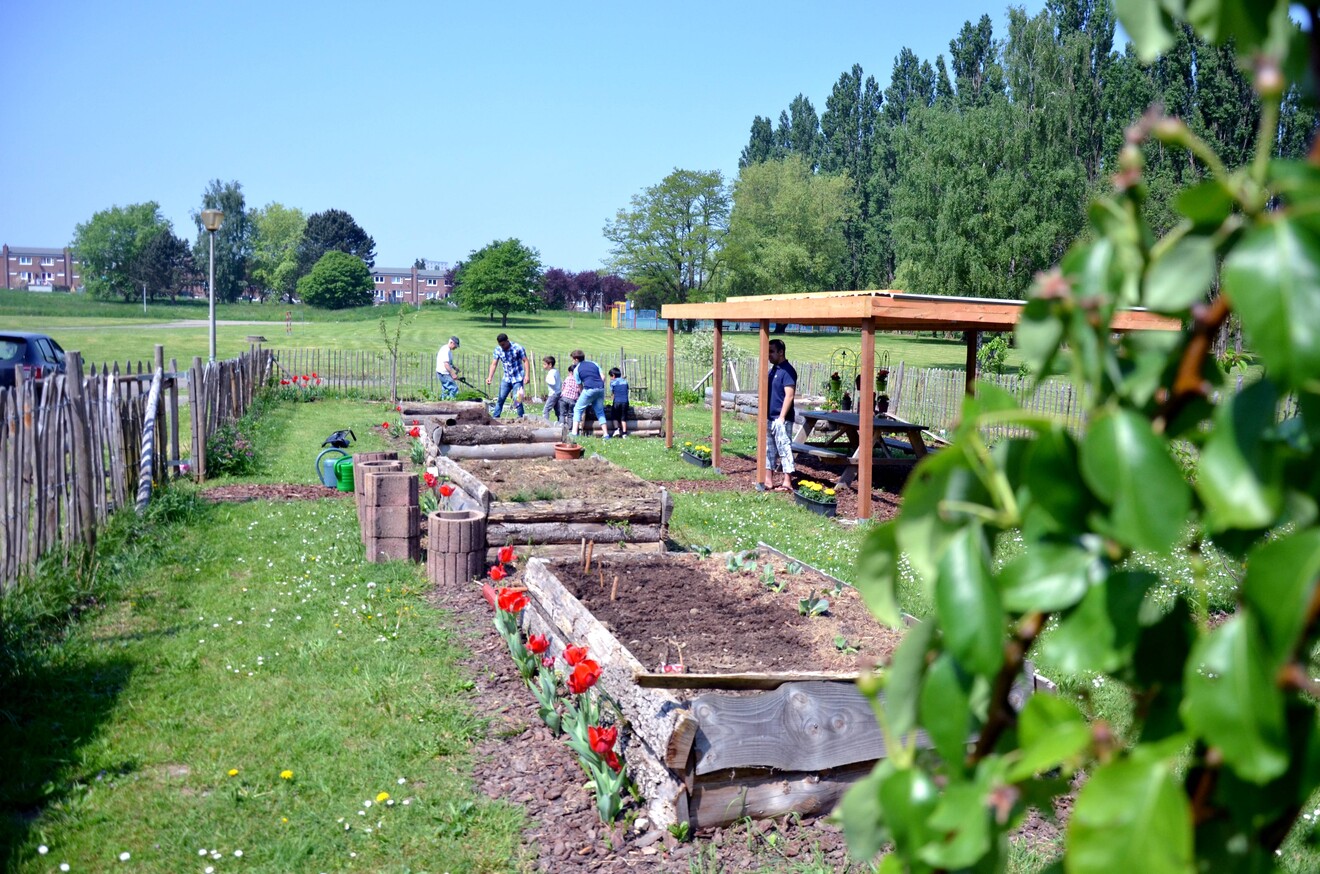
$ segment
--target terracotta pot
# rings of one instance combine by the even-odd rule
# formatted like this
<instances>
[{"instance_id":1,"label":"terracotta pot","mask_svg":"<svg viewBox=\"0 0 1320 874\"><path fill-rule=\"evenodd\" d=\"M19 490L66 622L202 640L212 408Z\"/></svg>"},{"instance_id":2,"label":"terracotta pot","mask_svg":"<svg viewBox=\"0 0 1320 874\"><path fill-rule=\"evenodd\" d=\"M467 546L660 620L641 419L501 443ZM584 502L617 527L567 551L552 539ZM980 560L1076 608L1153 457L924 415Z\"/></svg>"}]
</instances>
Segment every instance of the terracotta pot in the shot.
<instances>
[{"instance_id":1,"label":"terracotta pot","mask_svg":"<svg viewBox=\"0 0 1320 874\"><path fill-rule=\"evenodd\" d=\"M582 445L569 443L556 443L554 446L554 458L562 460L578 459L583 455L584 448Z\"/></svg>"}]
</instances>

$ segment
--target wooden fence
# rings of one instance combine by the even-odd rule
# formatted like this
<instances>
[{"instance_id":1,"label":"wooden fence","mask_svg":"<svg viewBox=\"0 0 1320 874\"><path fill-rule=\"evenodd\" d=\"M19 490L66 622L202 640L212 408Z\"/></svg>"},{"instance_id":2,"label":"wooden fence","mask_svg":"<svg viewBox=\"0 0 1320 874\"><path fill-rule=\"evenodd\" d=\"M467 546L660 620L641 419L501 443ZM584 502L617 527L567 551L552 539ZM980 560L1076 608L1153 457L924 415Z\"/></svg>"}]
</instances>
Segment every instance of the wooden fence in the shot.
<instances>
[{"instance_id":1,"label":"wooden fence","mask_svg":"<svg viewBox=\"0 0 1320 874\"><path fill-rule=\"evenodd\" d=\"M142 511L150 499L154 486L182 473L184 460L180 455L180 392L185 375L192 414L192 450L194 459L204 459L205 440L220 423L243 415L269 363L269 355L256 350L237 359L202 366L198 358L187 374L178 371L175 361L165 370L163 346L157 346L154 362L92 365L85 374L79 352L67 354L67 374L33 381L16 372L16 385L0 390L0 499L3 503L0 525L0 593L8 589L43 557L80 546L94 548L97 530L114 511L131 505ZM205 475L203 462L194 469L199 478Z\"/></svg>"}]
</instances>

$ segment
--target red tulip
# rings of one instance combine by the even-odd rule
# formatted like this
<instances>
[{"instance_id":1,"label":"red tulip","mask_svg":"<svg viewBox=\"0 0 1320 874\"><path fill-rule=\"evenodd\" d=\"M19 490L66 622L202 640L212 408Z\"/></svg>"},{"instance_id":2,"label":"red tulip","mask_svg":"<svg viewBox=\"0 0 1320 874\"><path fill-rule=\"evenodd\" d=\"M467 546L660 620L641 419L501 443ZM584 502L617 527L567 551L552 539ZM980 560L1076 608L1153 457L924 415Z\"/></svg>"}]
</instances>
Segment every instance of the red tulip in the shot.
<instances>
[{"instance_id":1,"label":"red tulip","mask_svg":"<svg viewBox=\"0 0 1320 874\"><path fill-rule=\"evenodd\" d=\"M500 565L495 565L490 568L489 573L490 578L496 582L500 582L508 575L504 568Z\"/></svg>"},{"instance_id":2,"label":"red tulip","mask_svg":"<svg viewBox=\"0 0 1320 874\"><path fill-rule=\"evenodd\" d=\"M415 425L419 425L420 424L419 420L414 419L411 424Z\"/></svg>"},{"instance_id":3,"label":"red tulip","mask_svg":"<svg viewBox=\"0 0 1320 874\"><path fill-rule=\"evenodd\" d=\"M312 379L317 379L319 378L317 373L313 371L311 375Z\"/></svg>"},{"instance_id":4,"label":"red tulip","mask_svg":"<svg viewBox=\"0 0 1320 874\"><path fill-rule=\"evenodd\" d=\"M408 435L413 439L420 438L421 434L421 431L419 427L413 427L408 431Z\"/></svg>"},{"instance_id":5,"label":"red tulip","mask_svg":"<svg viewBox=\"0 0 1320 874\"><path fill-rule=\"evenodd\" d=\"M506 545L499 550L498 557L499 561L503 564L510 564L514 562L516 557L514 548L510 545Z\"/></svg>"},{"instance_id":6,"label":"red tulip","mask_svg":"<svg viewBox=\"0 0 1320 874\"><path fill-rule=\"evenodd\" d=\"M564 660L571 666L576 666L587 658L588 652L586 647L575 645L569 645L564 652Z\"/></svg>"},{"instance_id":7,"label":"red tulip","mask_svg":"<svg viewBox=\"0 0 1320 874\"><path fill-rule=\"evenodd\" d=\"M281 379L280 381L280 385L288 385L290 384L290 380L286 379Z\"/></svg>"},{"instance_id":8,"label":"red tulip","mask_svg":"<svg viewBox=\"0 0 1320 874\"><path fill-rule=\"evenodd\" d=\"M617 754L611 749L604 754L604 757L608 766L613 770L617 772L621 770L621 762Z\"/></svg>"},{"instance_id":9,"label":"red tulip","mask_svg":"<svg viewBox=\"0 0 1320 874\"><path fill-rule=\"evenodd\" d=\"M387 430L390 428L390 424L387 420L387 422L383 422L381 426L382 428Z\"/></svg>"},{"instance_id":10,"label":"red tulip","mask_svg":"<svg viewBox=\"0 0 1320 874\"><path fill-rule=\"evenodd\" d=\"M429 472L425 472L423 476L424 483L428 489L434 489L439 479L435 475Z\"/></svg>"},{"instance_id":11,"label":"red tulip","mask_svg":"<svg viewBox=\"0 0 1320 874\"><path fill-rule=\"evenodd\" d=\"M576 665L571 673L567 676L566 682L569 690L572 694L579 695L583 694L599 680L601 673L600 667L594 660L586 659Z\"/></svg>"},{"instance_id":12,"label":"red tulip","mask_svg":"<svg viewBox=\"0 0 1320 874\"><path fill-rule=\"evenodd\" d=\"M315 381L316 384L318 385L322 384L322 380L319 378L318 377Z\"/></svg>"},{"instance_id":13,"label":"red tulip","mask_svg":"<svg viewBox=\"0 0 1320 874\"><path fill-rule=\"evenodd\" d=\"M439 490L442 497L448 497L452 495L455 490L453 486L447 483L440 485Z\"/></svg>"},{"instance_id":14,"label":"red tulip","mask_svg":"<svg viewBox=\"0 0 1320 874\"><path fill-rule=\"evenodd\" d=\"M402 411L402 406L400 405L396 405L396 409L397 413Z\"/></svg>"},{"instance_id":15,"label":"red tulip","mask_svg":"<svg viewBox=\"0 0 1320 874\"><path fill-rule=\"evenodd\" d=\"M555 661L553 657L549 656L543 656L541 660L542 667L549 669L554 667Z\"/></svg>"},{"instance_id":16,"label":"red tulip","mask_svg":"<svg viewBox=\"0 0 1320 874\"><path fill-rule=\"evenodd\" d=\"M510 613L517 613L522 611L529 603L526 593L520 589L503 588L499 591L497 599L498 609Z\"/></svg>"},{"instance_id":17,"label":"red tulip","mask_svg":"<svg viewBox=\"0 0 1320 874\"><path fill-rule=\"evenodd\" d=\"M527 648L533 653L538 655L546 652L549 646L549 639L544 635L530 635L527 642Z\"/></svg>"},{"instance_id":18,"label":"red tulip","mask_svg":"<svg viewBox=\"0 0 1320 874\"><path fill-rule=\"evenodd\" d=\"M601 756L607 755L612 749L617 739L617 726L612 726L605 728L594 726L588 726L588 738L591 749Z\"/></svg>"}]
</instances>

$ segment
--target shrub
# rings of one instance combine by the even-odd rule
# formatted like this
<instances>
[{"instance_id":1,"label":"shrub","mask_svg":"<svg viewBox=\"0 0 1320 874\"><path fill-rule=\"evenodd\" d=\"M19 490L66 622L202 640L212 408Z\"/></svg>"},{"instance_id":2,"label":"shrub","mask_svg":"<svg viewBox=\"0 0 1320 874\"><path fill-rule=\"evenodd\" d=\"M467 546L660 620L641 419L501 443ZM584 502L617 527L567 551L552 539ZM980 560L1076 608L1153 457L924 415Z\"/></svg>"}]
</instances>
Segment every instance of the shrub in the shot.
<instances>
[{"instance_id":1,"label":"shrub","mask_svg":"<svg viewBox=\"0 0 1320 874\"><path fill-rule=\"evenodd\" d=\"M335 250L325 253L308 274L298 281L297 292L302 301L310 306L328 309L339 309L371 305L375 286L367 267L360 258Z\"/></svg>"},{"instance_id":2,"label":"shrub","mask_svg":"<svg viewBox=\"0 0 1320 874\"><path fill-rule=\"evenodd\" d=\"M225 474L239 476L252 472L256 466L256 453L254 443L241 429L238 423L227 423L220 426L207 442L206 468L208 476Z\"/></svg>"}]
</instances>

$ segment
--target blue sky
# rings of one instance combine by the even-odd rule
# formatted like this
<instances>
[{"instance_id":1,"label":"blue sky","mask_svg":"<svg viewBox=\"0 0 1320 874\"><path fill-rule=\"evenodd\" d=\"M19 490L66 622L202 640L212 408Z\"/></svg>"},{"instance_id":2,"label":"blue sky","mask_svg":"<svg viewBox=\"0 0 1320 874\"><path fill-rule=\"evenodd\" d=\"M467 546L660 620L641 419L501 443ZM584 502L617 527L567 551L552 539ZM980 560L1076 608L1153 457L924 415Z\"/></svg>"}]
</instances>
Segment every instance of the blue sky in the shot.
<instances>
[{"instance_id":1,"label":"blue sky","mask_svg":"<svg viewBox=\"0 0 1320 874\"><path fill-rule=\"evenodd\" d=\"M904 45L933 62L966 21L990 13L998 38L1006 32L1006 8L988 0L790 2L508 3L164 2L91 3L60 0L8 0L5 15L4 90L10 123L0 146L5 181L0 196L0 241L11 245L64 246L78 223L112 205L155 200L186 240L196 234L190 216L210 178L241 181L249 207L276 201L310 212L344 208L376 239L378 266L407 266L417 257L453 262L491 241L513 236L540 250L545 266L595 270L609 255L601 229L630 198L674 169L719 170L732 180L754 115L777 116L800 91L822 112L833 83L855 62L886 87L895 56Z\"/></svg>"}]
</instances>

